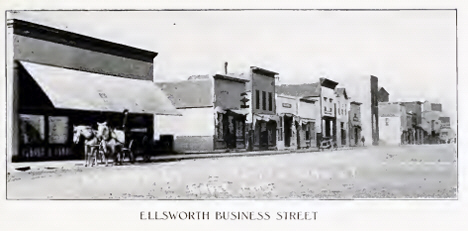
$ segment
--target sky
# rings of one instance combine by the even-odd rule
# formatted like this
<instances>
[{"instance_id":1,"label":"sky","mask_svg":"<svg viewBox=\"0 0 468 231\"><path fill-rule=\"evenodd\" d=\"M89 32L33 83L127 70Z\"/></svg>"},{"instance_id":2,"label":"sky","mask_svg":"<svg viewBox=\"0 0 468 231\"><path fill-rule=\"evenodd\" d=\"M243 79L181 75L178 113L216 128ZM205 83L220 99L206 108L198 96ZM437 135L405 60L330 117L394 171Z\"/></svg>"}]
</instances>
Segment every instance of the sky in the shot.
<instances>
[{"instance_id":1,"label":"sky","mask_svg":"<svg viewBox=\"0 0 468 231\"><path fill-rule=\"evenodd\" d=\"M456 120L456 15L454 10L440 11L427 11L139 11L135 12L119 11L110 12L102 11L28 12L15 13L12 17L23 19L57 28L157 52L160 54L155 58L155 80L180 80L192 75L220 73L224 72L224 61L229 63L228 72L246 72L250 66L259 66L279 73L280 83L293 83L316 82L321 77L326 77L336 81L346 88L348 94L351 98L360 92L353 91L355 82L371 75L379 77L379 86L384 87L390 94L390 101L427 100L443 104L443 112L452 118L452 125Z\"/></svg>"}]
</instances>

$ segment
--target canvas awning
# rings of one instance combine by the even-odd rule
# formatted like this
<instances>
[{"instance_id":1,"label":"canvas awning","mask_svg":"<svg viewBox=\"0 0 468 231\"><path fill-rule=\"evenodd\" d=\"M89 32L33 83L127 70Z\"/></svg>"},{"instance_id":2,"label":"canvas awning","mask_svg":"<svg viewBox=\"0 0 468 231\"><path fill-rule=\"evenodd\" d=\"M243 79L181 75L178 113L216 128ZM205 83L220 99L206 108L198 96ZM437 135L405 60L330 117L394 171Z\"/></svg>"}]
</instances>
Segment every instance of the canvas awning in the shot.
<instances>
[{"instance_id":1,"label":"canvas awning","mask_svg":"<svg viewBox=\"0 0 468 231\"><path fill-rule=\"evenodd\" d=\"M265 122L274 121L278 123L279 121L279 116L277 115L265 114L259 113L255 113L253 116L253 126L255 126L257 120L258 121L263 121Z\"/></svg>"},{"instance_id":2,"label":"canvas awning","mask_svg":"<svg viewBox=\"0 0 468 231\"><path fill-rule=\"evenodd\" d=\"M165 94L151 81L139 80L80 71L21 61L22 65L42 89L56 108L64 109L94 111L115 112L122 112L126 110L132 113L168 115L181 115L172 104Z\"/></svg>"}]
</instances>

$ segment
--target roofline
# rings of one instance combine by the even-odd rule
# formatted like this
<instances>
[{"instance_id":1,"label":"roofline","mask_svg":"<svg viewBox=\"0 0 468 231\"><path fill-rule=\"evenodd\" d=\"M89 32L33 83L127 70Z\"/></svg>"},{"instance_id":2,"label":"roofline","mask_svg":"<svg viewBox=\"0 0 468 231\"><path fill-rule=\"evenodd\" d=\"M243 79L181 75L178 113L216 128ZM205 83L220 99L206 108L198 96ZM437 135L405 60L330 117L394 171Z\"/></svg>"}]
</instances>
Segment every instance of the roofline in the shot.
<instances>
[{"instance_id":1,"label":"roofline","mask_svg":"<svg viewBox=\"0 0 468 231\"><path fill-rule=\"evenodd\" d=\"M380 90L378 91L383 90L388 93L388 92L384 87L380 87L379 89Z\"/></svg>"},{"instance_id":2,"label":"roofline","mask_svg":"<svg viewBox=\"0 0 468 231\"><path fill-rule=\"evenodd\" d=\"M297 99L298 97L293 96L285 94L281 94L275 93L277 97L281 97L291 99Z\"/></svg>"},{"instance_id":3,"label":"roofline","mask_svg":"<svg viewBox=\"0 0 468 231\"><path fill-rule=\"evenodd\" d=\"M213 78L217 78L227 80L239 82L243 83L250 82L250 80L239 78L231 76L219 74L215 74L213 77Z\"/></svg>"},{"instance_id":4,"label":"roofline","mask_svg":"<svg viewBox=\"0 0 468 231\"><path fill-rule=\"evenodd\" d=\"M301 101L308 102L313 102L314 103L318 101L318 99L313 99L306 97L308 98L303 97L303 98L298 99Z\"/></svg>"},{"instance_id":5,"label":"roofline","mask_svg":"<svg viewBox=\"0 0 468 231\"><path fill-rule=\"evenodd\" d=\"M274 77L279 74L276 72L271 71L266 69L255 66L250 66L251 70L255 72L256 71L262 74L265 74L270 77Z\"/></svg>"},{"instance_id":6,"label":"roofline","mask_svg":"<svg viewBox=\"0 0 468 231\"><path fill-rule=\"evenodd\" d=\"M336 87L339 83L337 82L324 77L321 77L320 80L320 86L323 86L328 88L335 89ZM330 85L328 86L326 86L323 84L327 82L331 84L327 84L325 85ZM330 86L334 86L332 87L328 87Z\"/></svg>"},{"instance_id":7,"label":"roofline","mask_svg":"<svg viewBox=\"0 0 468 231\"><path fill-rule=\"evenodd\" d=\"M129 46L83 35L50 27L26 21L18 19L11 19L7 21L7 26L13 26L13 32L14 34L56 43L79 48L113 55L152 63L154 58L158 55L158 53Z\"/></svg>"},{"instance_id":8,"label":"roofline","mask_svg":"<svg viewBox=\"0 0 468 231\"><path fill-rule=\"evenodd\" d=\"M408 103L408 104L411 103L416 103L420 105L421 105L424 103L420 101L409 101L407 102L400 102L405 104Z\"/></svg>"},{"instance_id":9,"label":"roofline","mask_svg":"<svg viewBox=\"0 0 468 231\"><path fill-rule=\"evenodd\" d=\"M362 104L362 103L354 101L353 101L349 103L353 104L360 105Z\"/></svg>"},{"instance_id":10,"label":"roofline","mask_svg":"<svg viewBox=\"0 0 468 231\"><path fill-rule=\"evenodd\" d=\"M341 89L343 89L343 93L345 97L345 99L349 99L348 95L347 94L346 88L344 87L338 87L340 88L336 88L336 90Z\"/></svg>"}]
</instances>

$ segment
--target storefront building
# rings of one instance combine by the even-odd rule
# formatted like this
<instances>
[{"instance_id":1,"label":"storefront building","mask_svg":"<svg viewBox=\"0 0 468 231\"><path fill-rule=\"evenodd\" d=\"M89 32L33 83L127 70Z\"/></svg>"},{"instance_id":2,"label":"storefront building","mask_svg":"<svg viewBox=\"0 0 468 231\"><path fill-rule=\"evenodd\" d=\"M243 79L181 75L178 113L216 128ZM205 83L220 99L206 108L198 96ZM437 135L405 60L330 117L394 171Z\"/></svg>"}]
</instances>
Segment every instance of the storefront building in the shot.
<instances>
[{"instance_id":1,"label":"storefront building","mask_svg":"<svg viewBox=\"0 0 468 231\"><path fill-rule=\"evenodd\" d=\"M123 127L123 111L128 109L129 113L126 125L135 136L154 138L153 115L157 114L178 115L165 94L153 85L153 60L158 53L139 49L20 20L14 19L7 22L7 98L8 112L7 117L8 141L8 160L13 162L70 159L83 159L83 146L72 142L74 125L83 125L96 127L97 123L107 121L111 127Z\"/></svg>"},{"instance_id":2,"label":"storefront building","mask_svg":"<svg viewBox=\"0 0 468 231\"><path fill-rule=\"evenodd\" d=\"M216 75L192 76L188 80L173 82L157 82L158 87L168 95L173 104L183 116L176 118L162 115L156 117L156 126L160 135L168 135L174 137L174 150L178 153L199 153L228 150L242 151L246 149L246 115L249 111L242 107L245 96L245 85L249 80L221 74Z\"/></svg>"},{"instance_id":3,"label":"storefront building","mask_svg":"<svg viewBox=\"0 0 468 231\"><path fill-rule=\"evenodd\" d=\"M335 88L339 84L332 80L325 78L320 78L320 81L315 83L293 84L283 84L277 86L277 93L298 97L307 110L299 108L299 112L301 118L304 118L309 120L310 125L305 127L310 127L310 138L315 140L315 147L317 147L319 142L324 139L332 139L335 143L337 140L337 122L336 118L337 104ZM314 147L311 142L310 147ZM303 113L307 113L309 115L304 115ZM311 134L315 132L315 136ZM310 104L307 107L306 104Z\"/></svg>"},{"instance_id":4,"label":"storefront building","mask_svg":"<svg viewBox=\"0 0 468 231\"><path fill-rule=\"evenodd\" d=\"M442 110L442 104L432 103L426 100L423 104L421 127L424 131L424 144L435 144L439 143L440 139L439 138L442 125L442 121L440 121L440 117L443 115Z\"/></svg>"},{"instance_id":5,"label":"storefront building","mask_svg":"<svg viewBox=\"0 0 468 231\"><path fill-rule=\"evenodd\" d=\"M350 146L357 147L355 146L360 146L362 145L361 140L361 132L362 128L361 119L361 103L353 101L350 103L349 122L349 130Z\"/></svg>"},{"instance_id":6,"label":"storefront building","mask_svg":"<svg viewBox=\"0 0 468 231\"><path fill-rule=\"evenodd\" d=\"M284 95L280 95L276 94L276 105L277 113L279 117L278 129L277 142L277 146L278 150L296 150L298 147L299 140L297 135L299 131L298 115L298 101L296 97Z\"/></svg>"},{"instance_id":7,"label":"storefront building","mask_svg":"<svg viewBox=\"0 0 468 231\"><path fill-rule=\"evenodd\" d=\"M299 128L300 128L298 132L299 136L299 149L314 149L318 146L317 131L320 131L322 125L316 121L320 121L320 110L319 101L318 97L311 96L309 97L305 97L299 98L298 112L299 120Z\"/></svg>"},{"instance_id":8,"label":"storefront building","mask_svg":"<svg viewBox=\"0 0 468 231\"><path fill-rule=\"evenodd\" d=\"M249 128L249 137L247 146L249 150L276 150L276 142L277 126L279 122L279 118L276 113L275 88L275 84L277 73L269 70L254 66L250 66L250 80L247 84L246 90L250 98L249 114L247 116L247 121Z\"/></svg>"},{"instance_id":9,"label":"storefront building","mask_svg":"<svg viewBox=\"0 0 468 231\"><path fill-rule=\"evenodd\" d=\"M345 88L337 88L335 89L336 95L337 106L336 111L336 116L337 126L340 128L337 128L337 142L336 142L338 147L345 147L349 146L349 124L348 126L349 120L349 98L348 96Z\"/></svg>"},{"instance_id":10,"label":"storefront building","mask_svg":"<svg viewBox=\"0 0 468 231\"><path fill-rule=\"evenodd\" d=\"M424 142L424 131L422 123L422 105L423 103L419 101L413 101L411 102L402 102L402 103L405 107L408 113L411 113L412 117L412 126L411 130L413 134L413 140L412 144L423 144Z\"/></svg>"}]
</instances>

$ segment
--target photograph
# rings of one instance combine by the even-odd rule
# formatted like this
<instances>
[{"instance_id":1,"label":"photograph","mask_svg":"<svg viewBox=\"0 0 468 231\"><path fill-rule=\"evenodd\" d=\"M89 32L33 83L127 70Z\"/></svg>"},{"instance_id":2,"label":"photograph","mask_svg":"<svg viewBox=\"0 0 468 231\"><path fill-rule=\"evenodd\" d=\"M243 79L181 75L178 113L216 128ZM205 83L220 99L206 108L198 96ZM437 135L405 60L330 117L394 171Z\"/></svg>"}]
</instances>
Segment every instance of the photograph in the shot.
<instances>
[{"instance_id":1,"label":"photograph","mask_svg":"<svg viewBox=\"0 0 468 231\"><path fill-rule=\"evenodd\" d=\"M458 200L458 89L457 9L325 10L199 10L181 9L177 10L10 10L6 12L6 200L273 200Z\"/></svg>"}]
</instances>

